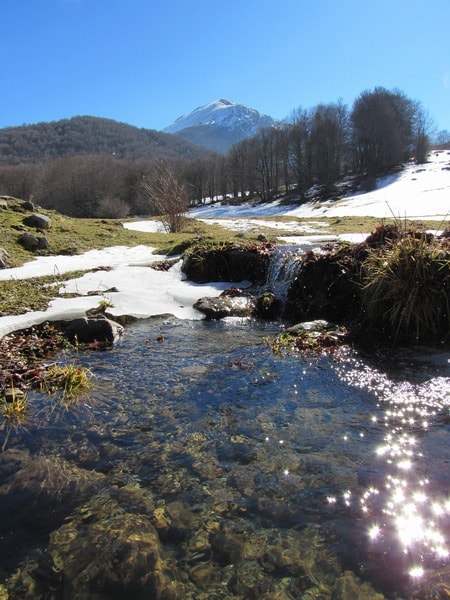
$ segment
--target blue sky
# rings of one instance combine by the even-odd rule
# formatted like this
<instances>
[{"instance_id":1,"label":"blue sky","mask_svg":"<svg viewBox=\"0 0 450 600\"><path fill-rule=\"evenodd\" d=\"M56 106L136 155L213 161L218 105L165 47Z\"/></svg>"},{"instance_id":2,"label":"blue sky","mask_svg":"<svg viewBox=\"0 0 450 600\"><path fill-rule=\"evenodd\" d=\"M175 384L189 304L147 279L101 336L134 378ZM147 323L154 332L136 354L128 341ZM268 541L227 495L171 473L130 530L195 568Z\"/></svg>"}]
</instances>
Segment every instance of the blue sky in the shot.
<instances>
[{"instance_id":1,"label":"blue sky","mask_svg":"<svg viewBox=\"0 0 450 600\"><path fill-rule=\"evenodd\" d=\"M360 92L379 86L403 91L408 97L420 101L435 122L437 129L450 129L450 0L228 0L222 3L211 0L2 0L0 7L0 56L1 62L0 127L52 121L79 115L91 115L109 118L141 127L162 129L181 115L221 97L244 104L276 118L283 118L299 107L305 108L342 99L350 107Z\"/></svg>"}]
</instances>

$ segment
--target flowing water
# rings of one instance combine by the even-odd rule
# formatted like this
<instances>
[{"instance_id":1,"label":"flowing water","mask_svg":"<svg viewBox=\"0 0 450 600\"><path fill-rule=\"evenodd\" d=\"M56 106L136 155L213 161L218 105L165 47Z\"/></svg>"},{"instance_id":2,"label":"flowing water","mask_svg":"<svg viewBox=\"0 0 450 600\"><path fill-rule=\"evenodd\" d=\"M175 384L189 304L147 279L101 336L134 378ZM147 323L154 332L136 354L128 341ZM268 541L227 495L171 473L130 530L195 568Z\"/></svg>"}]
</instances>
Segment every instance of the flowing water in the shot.
<instances>
[{"instance_id":1,"label":"flowing water","mask_svg":"<svg viewBox=\"0 0 450 600\"><path fill-rule=\"evenodd\" d=\"M446 355L394 353L375 360L345 348L326 357L275 355L264 339L280 332L278 324L244 320L186 321L160 317L128 325L119 344L110 351L59 356L57 360L80 363L94 374L95 389L85 401L66 410L40 393L32 393L27 418L21 429L0 431L5 448L0 455L0 598L313 599L448 598L450 593L450 447L448 443L450 372Z\"/></svg>"}]
</instances>

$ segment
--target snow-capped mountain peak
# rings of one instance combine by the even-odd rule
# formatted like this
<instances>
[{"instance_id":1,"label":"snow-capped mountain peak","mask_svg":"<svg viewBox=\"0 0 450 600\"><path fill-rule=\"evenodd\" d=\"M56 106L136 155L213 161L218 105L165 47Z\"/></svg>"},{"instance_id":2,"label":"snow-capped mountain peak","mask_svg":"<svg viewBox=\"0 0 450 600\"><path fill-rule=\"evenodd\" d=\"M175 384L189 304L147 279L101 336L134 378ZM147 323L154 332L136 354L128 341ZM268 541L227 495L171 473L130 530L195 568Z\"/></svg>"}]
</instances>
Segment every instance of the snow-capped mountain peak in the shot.
<instances>
[{"instance_id":1,"label":"snow-capped mountain peak","mask_svg":"<svg viewBox=\"0 0 450 600\"><path fill-rule=\"evenodd\" d=\"M222 98L199 107L187 114L180 116L174 123L163 129L163 133L179 134L190 140L215 150L226 151L233 143L255 135L260 128L274 126L277 122L272 118L244 105L235 103Z\"/></svg>"},{"instance_id":2,"label":"snow-capped mountain peak","mask_svg":"<svg viewBox=\"0 0 450 600\"><path fill-rule=\"evenodd\" d=\"M201 125L222 125L228 128L233 128L242 120L247 121L251 118L263 117L260 113L243 105L234 103L225 99L219 99L200 107L196 108L191 112L177 118L175 122L164 129L164 133L176 133L184 129Z\"/></svg>"}]
</instances>

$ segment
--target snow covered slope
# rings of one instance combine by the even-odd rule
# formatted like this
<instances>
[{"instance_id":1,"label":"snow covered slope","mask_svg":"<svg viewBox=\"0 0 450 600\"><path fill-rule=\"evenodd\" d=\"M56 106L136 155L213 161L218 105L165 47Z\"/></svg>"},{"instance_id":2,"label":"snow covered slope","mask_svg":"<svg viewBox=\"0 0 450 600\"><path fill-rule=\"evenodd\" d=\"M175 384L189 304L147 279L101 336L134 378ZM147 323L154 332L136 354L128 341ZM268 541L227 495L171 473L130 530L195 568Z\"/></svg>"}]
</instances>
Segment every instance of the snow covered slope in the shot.
<instances>
[{"instance_id":1,"label":"snow covered slope","mask_svg":"<svg viewBox=\"0 0 450 600\"><path fill-rule=\"evenodd\" d=\"M260 128L273 126L277 124L276 120L269 116L263 115L256 110L243 105L234 103L224 99L220 99L195 109L190 113L180 116L174 123L163 129L164 133L176 134L190 141L204 146L209 149L221 152L226 152L232 144L256 134Z\"/></svg>"},{"instance_id":2,"label":"snow covered slope","mask_svg":"<svg viewBox=\"0 0 450 600\"><path fill-rule=\"evenodd\" d=\"M196 218L228 218L285 215L310 218L324 216L328 217L369 216L380 218L396 217L400 218L441 220L447 223L450 219L450 151L444 150L430 153L427 163L420 165L410 163L398 174L379 178L373 191L350 195L338 200L329 200L325 202L294 205L286 205L279 201L255 204L250 203L233 206L219 203L193 209L190 214Z\"/></svg>"},{"instance_id":3,"label":"snow covered slope","mask_svg":"<svg viewBox=\"0 0 450 600\"><path fill-rule=\"evenodd\" d=\"M308 217L312 216L343 217L350 215L356 216L391 217L427 220L428 219L450 221L450 151L438 151L430 154L427 163L420 165L410 163L397 175L378 178L376 187L373 191L351 195L336 201L330 201L317 204L307 204L287 212L291 215Z\"/></svg>"}]
</instances>

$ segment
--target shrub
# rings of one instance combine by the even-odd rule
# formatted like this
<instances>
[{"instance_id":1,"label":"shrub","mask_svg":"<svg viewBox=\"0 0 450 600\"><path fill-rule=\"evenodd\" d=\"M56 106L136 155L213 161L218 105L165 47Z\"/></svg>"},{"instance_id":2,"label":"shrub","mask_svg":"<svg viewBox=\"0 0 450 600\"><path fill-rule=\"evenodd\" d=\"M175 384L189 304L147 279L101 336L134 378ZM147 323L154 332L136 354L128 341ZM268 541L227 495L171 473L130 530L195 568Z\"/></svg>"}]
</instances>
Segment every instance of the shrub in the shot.
<instances>
[{"instance_id":1,"label":"shrub","mask_svg":"<svg viewBox=\"0 0 450 600\"><path fill-rule=\"evenodd\" d=\"M120 219L124 218L128 216L130 212L130 207L128 203L121 199L115 196L106 195L98 204L97 211L96 210L98 218L111 219Z\"/></svg>"},{"instance_id":2,"label":"shrub","mask_svg":"<svg viewBox=\"0 0 450 600\"><path fill-rule=\"evenodd\" d=\"M450 247L443 241L432 239L424 234L420 235L409 234L397 241L390 242L384 247L371 249L362 265L362 306L365 323L379 327L395 341L401 340L437 343L450 341Z\"/></svg>"}]
</instances>

